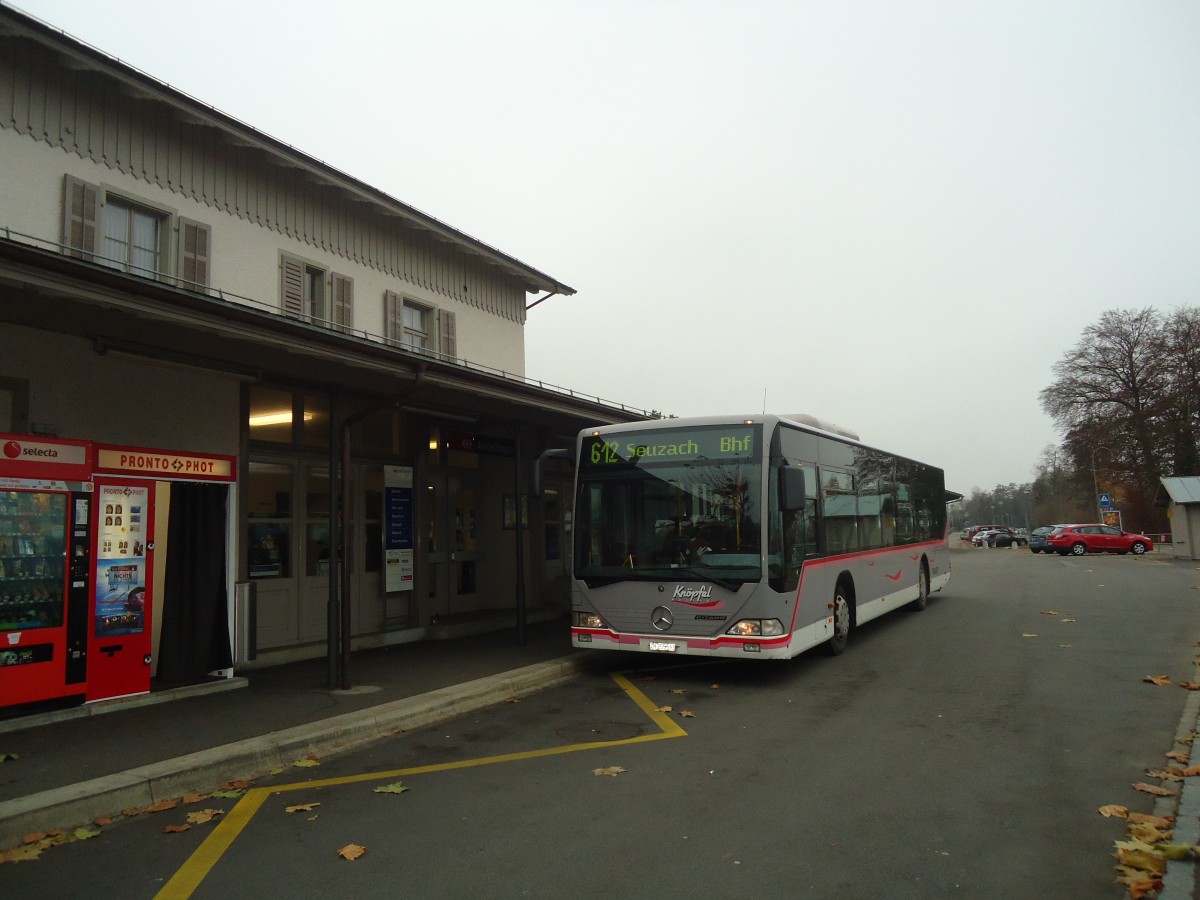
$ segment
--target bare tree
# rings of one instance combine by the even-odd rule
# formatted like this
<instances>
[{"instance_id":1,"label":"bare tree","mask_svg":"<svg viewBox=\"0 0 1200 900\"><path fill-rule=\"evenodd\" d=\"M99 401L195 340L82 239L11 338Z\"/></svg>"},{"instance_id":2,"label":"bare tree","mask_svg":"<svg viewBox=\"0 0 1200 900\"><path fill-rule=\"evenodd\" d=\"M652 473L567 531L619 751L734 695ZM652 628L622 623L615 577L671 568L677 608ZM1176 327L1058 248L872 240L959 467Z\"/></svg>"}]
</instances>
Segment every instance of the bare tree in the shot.
<instances>
[{"instance_id":1,"label":"bare tree","mask_svg":"<svg viewBox=\"0 0 1200 900\"><path fill-rule=\"evenodd\" d=\"M1163 470L1164 414L1167 410L1168 371L1163 363L1167 347L1160 315L1149 307L1140 311L1115 310L1104 313L1099 322L1086 328L1078 344L1054 365L1055 380L1040 393L1042 405L1066 435L1066 445L1077 471L1095 472L1098 450L1107 449L1105 460L1115 480L1125 486L1125 505L1137 521L1149 525L1155 518L1152 499Z\"/></svg>"}]
</instances>

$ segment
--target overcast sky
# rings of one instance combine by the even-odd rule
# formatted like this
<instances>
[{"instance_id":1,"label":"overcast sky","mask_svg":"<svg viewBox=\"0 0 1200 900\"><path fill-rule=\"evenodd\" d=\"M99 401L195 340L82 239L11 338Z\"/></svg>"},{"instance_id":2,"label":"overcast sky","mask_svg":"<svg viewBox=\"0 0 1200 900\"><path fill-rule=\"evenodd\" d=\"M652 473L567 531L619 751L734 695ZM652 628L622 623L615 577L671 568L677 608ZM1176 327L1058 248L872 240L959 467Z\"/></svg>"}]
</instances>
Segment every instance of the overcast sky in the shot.
<instances>
[{"instance_id":1,"label":"overcast sky","mask_svg":"<svg viewBox=\"0 0 1200 900\"><path fill-rule=\"evenodd\" d=\"M1200 4L1192 0L995 0L796 0L792 2L661 0L240 2L209 0L200 6L144 0L19 0L17 7L569 284L579 293L551 299L531 311L526 332L527 376L615 401L678 415L763 411L811 413L857 430L865 442L942 466L956 491L1030 480L1043 449L1060 439L1037 401L1054 363L1106 309L1200 305Z\"/></svg>"}]
</instances>

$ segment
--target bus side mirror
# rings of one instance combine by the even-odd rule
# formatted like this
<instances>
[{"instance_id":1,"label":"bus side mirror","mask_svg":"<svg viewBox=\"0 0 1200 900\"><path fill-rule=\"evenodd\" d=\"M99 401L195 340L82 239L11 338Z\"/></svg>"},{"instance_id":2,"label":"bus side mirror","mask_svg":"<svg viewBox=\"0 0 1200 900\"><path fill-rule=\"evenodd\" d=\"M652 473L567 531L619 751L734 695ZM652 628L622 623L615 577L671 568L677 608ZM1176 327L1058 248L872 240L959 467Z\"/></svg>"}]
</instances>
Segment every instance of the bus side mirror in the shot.
<instances>
[{"instance_id":1,"label":"bus side mirror","mask_svg":"<svg viewBox=\"0 0 1200 900\"><path fill-rule=\"evenodd\" d=\"M785 511L802 510L806 502L805 475L803 467L785 466L780 469L781 508Z\"/></svg>"},{"instance_id":2,"label":"bus side mirror","mask_svg":"<svg viewBox=\"0 0 1200 900\"><path fill-rule=\"evenodd\" d=\"M535 463L532 484L532 494L535 498L543 496L543 472L546 460L552 458L563 459L572 462L572 456L571 451L564 449L547 449L541 453Z\"/></svg>"}]
</instances>

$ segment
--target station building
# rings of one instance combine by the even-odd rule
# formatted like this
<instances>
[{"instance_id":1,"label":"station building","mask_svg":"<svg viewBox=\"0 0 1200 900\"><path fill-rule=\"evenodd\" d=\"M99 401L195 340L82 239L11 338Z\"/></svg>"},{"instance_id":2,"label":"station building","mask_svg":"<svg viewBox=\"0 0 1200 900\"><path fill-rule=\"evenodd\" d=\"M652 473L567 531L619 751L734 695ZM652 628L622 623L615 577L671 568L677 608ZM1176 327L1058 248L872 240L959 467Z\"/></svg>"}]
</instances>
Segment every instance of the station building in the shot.
<instances>
[{"instance_id":1,"label":"station building","mask_svg":"<svg viewBox=\"0 0 1200 900\"><path fill-rule=\"evenodd\" d=\"M532 380L525 374L524 327L538 303L575 293L567 284L6 5L0 8L0 432L48 442L71 439L95 446L99 471L147 480L153 487L156 526L146 553L154 558L152 672L171 683L330 653L335 646L356 648L463 634L564 615L568 609L572 471L550 469L545 498L529 499L532 463L544 449L566 447L585 426L646 419L649 413Z\"/></svg>"}]
</instances>

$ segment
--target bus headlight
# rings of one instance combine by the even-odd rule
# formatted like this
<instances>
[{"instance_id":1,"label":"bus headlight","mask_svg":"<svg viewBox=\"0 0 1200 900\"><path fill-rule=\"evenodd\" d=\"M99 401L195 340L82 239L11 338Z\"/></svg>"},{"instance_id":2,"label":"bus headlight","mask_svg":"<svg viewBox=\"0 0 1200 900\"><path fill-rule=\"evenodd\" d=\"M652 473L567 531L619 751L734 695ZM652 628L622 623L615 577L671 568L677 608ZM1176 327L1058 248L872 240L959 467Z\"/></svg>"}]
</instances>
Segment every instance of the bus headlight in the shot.
<instances>
[{"instance_id":1,"label":"bus headlight","mask_svg":"<svg viewBox=\"0 0 1200 900\"><path fill-rule=\"evenodd\" d=\"M739 621L728 630L727 634L746 637L769 636L778 636L784 634L784 627L779 619L744 619Z\"/></svg>"},{"instance_id":2,"label":"bus headlight","mask_svg":"<svg viewBox=\"0 0 1200 900\"><path fill-rule=\"evenodd\" d=\"M597 629L606 627L603 621L599 615L593 613L581 612L573 612L574 624L576 627L593 628Z\"/></svg>"}]
</instances>

